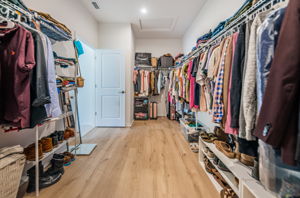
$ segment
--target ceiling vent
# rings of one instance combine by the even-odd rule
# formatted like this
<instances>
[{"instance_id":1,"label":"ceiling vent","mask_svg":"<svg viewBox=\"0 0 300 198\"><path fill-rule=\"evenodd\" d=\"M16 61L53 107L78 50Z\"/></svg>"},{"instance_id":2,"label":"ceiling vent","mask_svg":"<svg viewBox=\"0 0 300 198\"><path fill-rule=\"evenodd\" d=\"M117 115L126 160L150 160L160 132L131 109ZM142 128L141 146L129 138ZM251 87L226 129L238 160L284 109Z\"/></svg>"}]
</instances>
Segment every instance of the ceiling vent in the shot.
<instances>
[{"instance_id":1,"label":"ceiling vent","mask_svg":"<svg viewBox=\"0 0 300 198\"><path fill-rule=\"evenodd\" d=\"M140 18L139 21L139 30L142 31L172 31L174 28L176 24L177 19L172 17L164 17L160 18Z\"/></svg>"},{"instance_id":2,"label":"ceiling vent","mask_svg":"<svg viewBox=\"0 0 300 198\"><path fill-rule=\"evenodd\" d=\"M98 3L99 2L93 1L92 0L92 4L95 9L100 9L100 7Z\"/></svg>"}]
</instances>

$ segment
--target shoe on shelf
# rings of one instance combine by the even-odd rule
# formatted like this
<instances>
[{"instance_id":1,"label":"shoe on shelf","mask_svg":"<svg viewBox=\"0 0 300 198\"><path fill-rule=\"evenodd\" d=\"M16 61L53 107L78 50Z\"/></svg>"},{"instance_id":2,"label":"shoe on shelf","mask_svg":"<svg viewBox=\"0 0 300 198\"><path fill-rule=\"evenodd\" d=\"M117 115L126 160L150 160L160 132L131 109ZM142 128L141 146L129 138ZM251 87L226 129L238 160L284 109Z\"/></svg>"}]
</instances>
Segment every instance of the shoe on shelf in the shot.
<instances>
[{"instance_id":1,"label":"shoe on shelf","mask_svg":"<svg viewBox=\"0 0 300 198\"><path fill-rule=\"evenodd\" d=\"M219 169L223 171L230 172L230 171L221 160L219 160L217 166Z\"/></svg>"},{"instance_id":2,"label":"shoe on shelf","mask_svg":"<svg viewBox=\"0 0 300 198\"><path fill-rule=\"evenodd\" d=\"M70 137L70 131L66 130L64 132L64 140L68 140Z\"/></svg>"},{"instance_id":3,"label":"shoe on shelf","mask_svg":"<svg viewBox=\"0 0 300 198\"><path fill-rule=\"evenodd\" d=\"M219 159L215 156L213 160L213 164L216 165L218 165Z\"/></svg>"},{"instance_id":4,"label":"shoe on shelf","mask_svg":"<svg viewBox=\"0 0 300 198\"><path fill-rule=\"evenodd\" d=\"M247 155L242 153L241 155L240 162L247 166L254 166L254 163L255 157Z\"/></svg>"},{"instance_id":5,"label":"shoe on shelf","mask_svg":"<svg viewBox=\"0 0 300 198\"><path fill-rule=\"evenodd\" d=\"M64 155L60 154L54 154L52 159L51 160L51 166L46 172L47 175L54 175L60 173L63 175L64 173Z\"/></svg>"},{"instance_id":6,"label":"shoe on shelf","mask_svg":"<svg viewBox=\"0 0 300 198\"><path fill-rule=\"evenodd\" d=\"M55 149L57 147L59 143L58 134L56 133L54 133L49 136L50 137L52 138L52 144Z\"/></svg>"},{"instance_id":7,"label":"shoe on shelf","mask_svg":"<svg viewBox=\"0 0 300 198\"><path fill-rule=\"evenodd\" d=\"M75 135L75 129L73 128L68 128L70 127L66 128L65 132L65 134L67 130L69 134L69 137L74 137Z\"/></svg>"},{"instance_id":8,"label":"shoe on shelf","mask_svg":"<svg viewBox=\"0 0 300 198\"><path fill-rule=\"evenodd\" d=\"M213 174L215 173L212 171L217 170L215 168L209 160L209 159L205 157L204 160L205 168L208 173Z\"/></svg>"},{"instance_id":9,"label":"shoe on shelf","mask_svg":"<svg viewBox=\"0 0 300 198\"><path fill-rule=\"evenodd\" d=\"M35 145L34 143L28 146L28 147L24 149L24 153L26 157L27 160L30 161L35 161ZM43 154L42 145L40 142L38 145L38 151L39 159L42 159L43 158Z\"/></svg>"},{"instance_id":10,"label":"shoe on shelf","mask_svg":"<svg viewBox=\"0 0 300 198\"><path fill-rule=\"evenodd\" d=\"M50 186L58 182L61 178L62 174L60 173L52 175L45 174L43 168L43 166L40 161L39 166L39 189L42 189ZM34 188L36 187L35 182L35 166L30 169L29 169L27 173L28 173L29 179L29 183L27 191L28 193L35 192L36 189Z\"/></svg>"},{"instance_id":11,"label":"shoe on shelf","mask_svg":"<svg viewBox=\"0 0 300 198\"><path fill-rule=\"evenodd\" d=\"M229 186L225 179L224 179L217 169L213 169L212 172L213 170L213 176L215 180L219 183L221 187L225 188Z\"/></svg>"},{"instance_id":12,"label":"shoe on shelf","mask_svg":"<svg viewBox=\"0 0 300 198\"><path fill-rule=\"evenodd\" d=\"M209 150L207 153L208 158L213 159L216 157L214 153L213 152Z\"/></svg>"},{"instance_id":13,"label":"shoe on shelf","mask_svg":"<svg viewBox=\"0 0 300 198\"><path fill-rule=\"evenodd\" d=\"M216 136L212 133L207 133L206 131L202 131L201 133L200 131L200 136L203 141L208 143L212 143L219 138L216 137L218 136Z\"/></svg>"},{"instance_id":14,"label":"shoe on shelf","mask_svg":"<svg viewBox=\"0 0 300 198\"><path fill-rule=\"evenodd\" d=\"M259 163L257 158L255 158L254 163L254 167L252 169L251 176L255 179L259 181Z\"/></svg>"},{"instance_id":15,"label":"shoe on shelf","mask_svg":"<svg viewBox=\"0 0 300 198\"><path fill-rule=\"evenodd\" d=\"M217 126L214 128L214 134L217 136L218 140L226 142L228 137L228 136L224 131L223 129Z\"/></svg>"},{"instance_id":16,"label":"shoe on shelf","mask_svg":"<svg viewBox=\"0 0 300 198\"><path fill-rule=\"evenodd\" d=\"M235 150L234 151L236 160L237 158L239 161L241 157L241 153L239 151L239 145L238 141L235 141Z\"/></svg>"},{"instance_id":17,"label":"shoe on shelf","mask_svg":"<svg viewBox=\"0 0 300 198\"><path fill-rule=\"evenodd\" d=\"M235 154L232 150L232 149L226 142L220 141L214 141L215 144L217 149L227 156L227 157L232 159L235 158Z\"/></svg>"},{"instance_id":18,"label":"shoe on shelf","mask_svg":"<svg viewBox=\"0 0 300 198\"><path fill-rule=\"evenodd\" d=\"M47 153L53 150L52 138L43 138L41 139L42 149L44 153Z\"/></svg>"},{"instance_id":19,"label":"shoe on shelf","mask_svg":"<svg viewBox=\"0 0 300 198\"><path fill-rule=\"evenodd\" d=\"M58 135L58 139L59 143L62 143L64 140L64 131L57 131L56 134Z\"/></svg>"},{"instance_id":20,"label":"shoe on shelf","mask_svg":"<svg viewBox=\"0 0 300 198\"><path fill-rule=\"evenodd\" d=\"M220 197L223 198L238 198L238 197L234 191L229 187L227 187L223 189L220 193Z\"/></svg>"}]
</instances>

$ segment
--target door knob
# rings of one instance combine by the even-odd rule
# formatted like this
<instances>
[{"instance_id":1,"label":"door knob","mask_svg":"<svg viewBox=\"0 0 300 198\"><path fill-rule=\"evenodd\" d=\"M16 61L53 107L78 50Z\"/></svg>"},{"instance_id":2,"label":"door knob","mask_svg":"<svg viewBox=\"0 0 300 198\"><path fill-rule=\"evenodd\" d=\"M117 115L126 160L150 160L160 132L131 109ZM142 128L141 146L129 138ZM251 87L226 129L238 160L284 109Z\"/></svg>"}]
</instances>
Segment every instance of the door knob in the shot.
<instances>
[{"instance_id":1,"label":"door knob","mask_svg":"<svg viewBox=\"0 0 300 198\"><path fill-rule=\"evenodd\" d=\"M118 93L124 94L127 92L124 91L122 91Z\"/></svg>"}]
</instances>

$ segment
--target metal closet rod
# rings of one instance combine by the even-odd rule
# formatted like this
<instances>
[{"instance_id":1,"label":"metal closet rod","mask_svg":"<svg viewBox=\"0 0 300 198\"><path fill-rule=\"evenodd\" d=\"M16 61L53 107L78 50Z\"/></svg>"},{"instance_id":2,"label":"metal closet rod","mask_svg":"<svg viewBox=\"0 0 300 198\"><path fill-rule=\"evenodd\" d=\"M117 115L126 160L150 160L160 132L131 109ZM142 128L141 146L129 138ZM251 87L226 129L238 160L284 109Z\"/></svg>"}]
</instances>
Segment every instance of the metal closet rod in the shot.
<instances>
[{"instance_id":1,"label":"metal closet rod","mask_svg":"<svg viewBox=\"0 0 300 198\"><path fill-rule=\"evenodd\" d=\"M258 13L271 8L276 4L284 1L286 0L260 0L254 5L250 8L244 13L236 19L229 25L222 30L222 31L213 37L206 43L203 45L199 47L181 63L177 66L180 67L187 63L190 59L194 58L207 49L208 47L216 44L226 36L230 35L231 34L237 30L234 29L244 24L248 19L249 21L249 16L256 16ZM270 8L267 7L270 6Z\"/></svg>"},{"instance_id":2,"label":"metal closet rod","mask_svg":"<svg viewBox=\"0 0 300 198\"><path fill-rule=\"evenodd\" d=\"M9 20L11 14L14 16L18 15L17 16L17 21L20 23L24 23L21 21L21 17L20 15L16 13L16 11L22 14L24 18L24 15L26 20L25 22L29 22L33 20L31 19L35 19L37 20L49 29L57 34L58 34L66 40L70 40L71 39L67 37L54 29L54 28L47 24L42 21L39 20L39 16L35 13L33 14L11 3L6 0L0 0L1 4L0 5L0 11L2 15L6 15L6 16Z\"/></svg>"}]
</instances>

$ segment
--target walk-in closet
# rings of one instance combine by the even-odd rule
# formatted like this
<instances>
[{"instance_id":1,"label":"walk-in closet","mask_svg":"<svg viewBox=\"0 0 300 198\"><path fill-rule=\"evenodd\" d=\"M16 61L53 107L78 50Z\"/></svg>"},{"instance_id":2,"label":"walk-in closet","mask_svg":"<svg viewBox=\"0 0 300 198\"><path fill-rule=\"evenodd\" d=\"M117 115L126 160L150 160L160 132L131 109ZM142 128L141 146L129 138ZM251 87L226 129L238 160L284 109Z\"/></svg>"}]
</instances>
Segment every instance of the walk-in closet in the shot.
<instances>
[{"instance_id":1,"label":"walk-in closet","mask_svg":"<svg viewBox=\"0 0 300 198\"><path fill-rule=\"evenodd\" d=\"M300 198L300 82L298 77L300 73L300 0L163 0L0 0L0 198L74 198L235 198Z\"/></svg>"}]
</instances>

